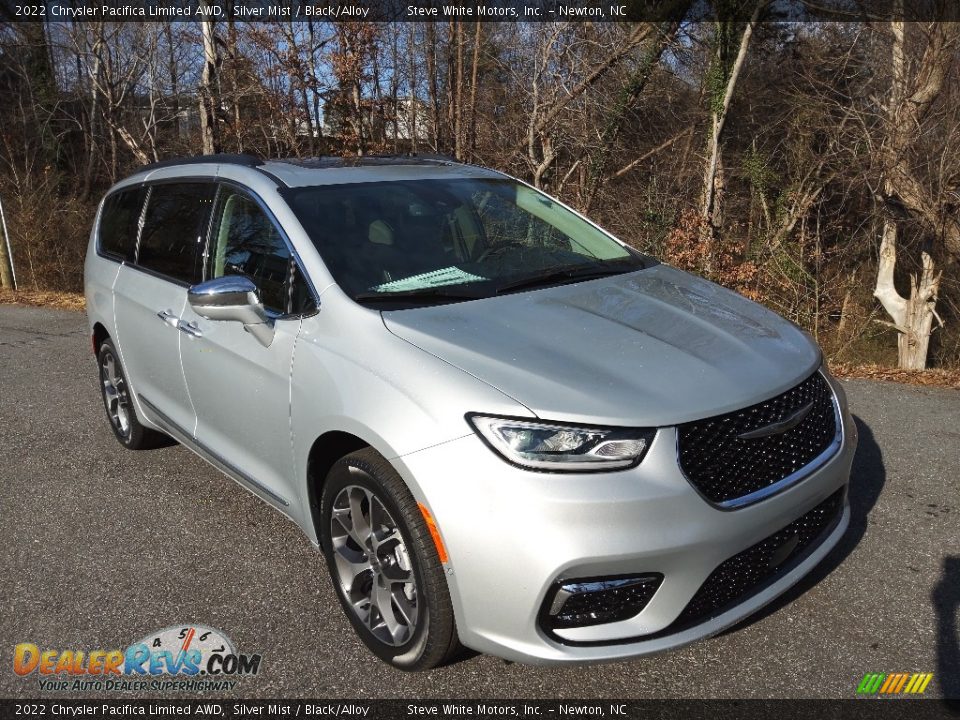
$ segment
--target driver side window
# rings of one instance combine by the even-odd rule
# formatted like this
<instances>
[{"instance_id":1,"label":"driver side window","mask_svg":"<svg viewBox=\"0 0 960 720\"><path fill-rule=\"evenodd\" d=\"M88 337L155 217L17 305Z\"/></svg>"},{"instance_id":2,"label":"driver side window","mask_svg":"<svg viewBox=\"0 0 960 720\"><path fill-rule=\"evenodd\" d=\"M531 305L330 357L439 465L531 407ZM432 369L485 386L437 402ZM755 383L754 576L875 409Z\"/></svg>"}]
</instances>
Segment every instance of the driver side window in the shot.
<instances>
[{"instance_id":1,"label":"driver side window","mask_svg":"<svg viewBox=\"0 0 960 720\"><path fill-rule=\"evenodd\" d=\"M276 227L256 201L242 191L223 185L218 197L217 208L210 241L208 264L208 279L232 275L246 276L257 285L264 307L279 314L302 312L303 304L309 293L290 251Z\"/></svg>"}]
</instances>

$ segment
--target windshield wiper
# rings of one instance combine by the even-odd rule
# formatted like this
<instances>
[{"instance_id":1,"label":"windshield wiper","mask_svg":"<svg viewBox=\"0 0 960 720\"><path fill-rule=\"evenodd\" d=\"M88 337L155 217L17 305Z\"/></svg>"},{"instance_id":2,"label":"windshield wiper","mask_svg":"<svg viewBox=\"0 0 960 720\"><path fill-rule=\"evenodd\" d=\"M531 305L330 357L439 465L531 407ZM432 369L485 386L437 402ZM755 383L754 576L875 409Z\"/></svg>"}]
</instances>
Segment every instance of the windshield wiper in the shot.
<instances>
[{"instance_id":1,"label":"windshield wiper","mask_svg":"<svg viewBox=\"0 0 960 720\"><path fill-rule=\"evenodd\" d=\"M361 292L354 296L355 300L360 302L409 301L424 301L449 299L462 300L478 299L485 296L474 291L468 291L448 286L438 286L436 287L420 288L398 291L376 292Z\"/></svg>"},{"instance_id":2,"label":"windshield wiper","mask_svg":"<svg viewBox=\"0 0 960 720\"><path fill-rule=\"evenodd\" d=\"M581 265L563 268L553 268L498 285L495 291L498 295L510 291L560 283L592 279L614 275L622 274L636 270L642 269L642 265L632 264L626 265L616 261L612 261L617 264L601 265L592 264L585 266Z\"/></svg>"}]
</instances>

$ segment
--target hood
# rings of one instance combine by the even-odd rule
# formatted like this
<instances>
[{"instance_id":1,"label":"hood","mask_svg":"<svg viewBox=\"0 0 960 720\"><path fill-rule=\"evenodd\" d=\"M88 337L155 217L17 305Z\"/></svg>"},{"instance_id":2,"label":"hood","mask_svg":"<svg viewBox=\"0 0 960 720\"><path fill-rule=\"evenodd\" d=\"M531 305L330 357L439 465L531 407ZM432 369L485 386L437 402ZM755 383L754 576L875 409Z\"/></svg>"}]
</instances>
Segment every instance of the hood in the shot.
<instances>
[{"instance_id":1,"label":"hood","mask_svg":"<svg viewBox=\"0 0 960 720\"><path fill-rule=\"evenodd\" d=\"M665 426L702 418L741 408L783 392L811 374L821 363L820 350L799 328L758 304L710 282L662 265L628 274L474 301L382 313L387 330L504 392L543 419L623 426ZM468 411L483 412L485 408L464 408Z\"/></svg>"}]
</instances>

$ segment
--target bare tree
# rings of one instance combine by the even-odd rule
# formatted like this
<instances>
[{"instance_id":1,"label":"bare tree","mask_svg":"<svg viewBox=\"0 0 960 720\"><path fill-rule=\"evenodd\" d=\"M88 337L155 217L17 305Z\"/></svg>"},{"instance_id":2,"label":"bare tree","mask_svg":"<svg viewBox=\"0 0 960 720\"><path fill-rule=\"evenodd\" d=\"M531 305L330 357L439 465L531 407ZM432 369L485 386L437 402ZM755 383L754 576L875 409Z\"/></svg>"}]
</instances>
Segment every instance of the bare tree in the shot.
<instances>
[{"instance_id":1,"label":"bare tree","mask_svg":"<svg viewBox=\"0 0 960 720\"><path fill-rule=\"evenodd\" d=\"M218 105L218 94L216 90L217 77L220 63L219 54L215 36L214 21L210 15L203 15L200 22L203 50L203 66L198 96L201 131L201 147L204 154L212 154L220 151L219 134L217 129ZM200 8L207 11L210 7L206 0L200 0Z\"/></svg>"},{"instance_id":2,"label":"bare tree","mask_svg":"<svg viewBox=\"0 0 960 720\"><path fill-rule=\"evenodd\" d=\"M767 0L759 0L755 5L752 15L741 36L737 53L729 69L725 67L725 59L722 53L722 43L718 40L716 44L716 55L713 71L726 79L719 94L710 93L709 100L711 104L710 119L710 129L707 150L707 159L704 176L702 213L708 228L714 228L718 225L717 192L718 166L720 162L722 147L721 140L730 105L747 53L753 31ZM729 23L729 19L720 19L717 24Z\"/></svg>"},{"instance_id":3,"label":"bare tree","mask_svg":"<svg viewBox=\"0 0 960 720\"><path fill-rule=\"evenodd\" d=\"M892 22L891 82L881 155L884 201L898 204L914 215L933 232L941 231L947 251L953 250L954 233L960 241L960 223L943 207L943 203L929 183L922 182L916 175L917 135L941 91L960 39L960 30L955 23L931 23L920 29L926 43L909 73L906 43L906 24L897 16ZM880 247L875 295L893 321L889 324L898 331L898 359L900 367L907 369L925 369L934 319L940 320L935 309L942 274L934 270L934 262L929 252L921 252L921 273L911 276L910 293L904 298L894 285L898 231L896 219L888 213L884 223ZM898 9L902 17L903 5L898 1Z\"/></svg>"}]
</instances>

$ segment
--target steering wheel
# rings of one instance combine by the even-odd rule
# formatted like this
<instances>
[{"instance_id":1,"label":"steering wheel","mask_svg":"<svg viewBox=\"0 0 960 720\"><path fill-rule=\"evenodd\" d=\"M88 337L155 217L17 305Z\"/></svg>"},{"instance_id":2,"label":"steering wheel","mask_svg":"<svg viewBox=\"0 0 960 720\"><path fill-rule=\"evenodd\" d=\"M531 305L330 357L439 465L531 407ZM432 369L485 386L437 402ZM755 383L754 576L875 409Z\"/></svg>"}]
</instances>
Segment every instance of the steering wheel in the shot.
<instances>
[{"instance_id":1,"label":"steering wheel","mask_svg":"<svg viewBox=\"0 0 960 720\"><path fill-rule=\"evenodd\" d=\"M518 240L511 240L493 246L484 251L475 261L479 263L483 262L489 258L495 256L512 249L526 249L526 244Z\"/></svg>"}]
</instances>

